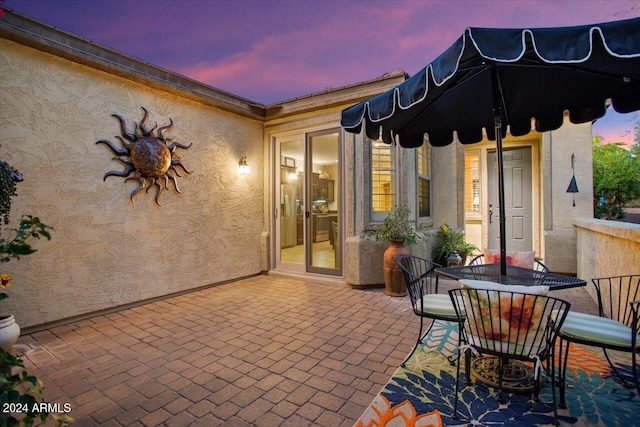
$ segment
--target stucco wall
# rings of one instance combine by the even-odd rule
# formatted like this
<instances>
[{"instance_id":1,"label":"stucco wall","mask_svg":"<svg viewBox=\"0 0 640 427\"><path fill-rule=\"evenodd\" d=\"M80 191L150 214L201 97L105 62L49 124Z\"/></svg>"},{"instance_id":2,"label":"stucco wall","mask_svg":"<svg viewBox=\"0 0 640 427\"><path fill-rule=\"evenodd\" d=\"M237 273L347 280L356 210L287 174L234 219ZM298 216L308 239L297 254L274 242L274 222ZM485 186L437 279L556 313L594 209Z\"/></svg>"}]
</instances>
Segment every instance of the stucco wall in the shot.
<instances>
[{"instance_id":1,"label":"stucco wall","mask_svg":"<svg viewBox=\"0 0 640 427\"><path fill-rule=\"evenodd\" d=\"M26 180L18 185L18 196L14 198L11 224L2 229L6 239L22 214L35 214L54 228L52 241L35 242L36 254L2 265L2 270L12 274L14 281L0 311L14 314L23 328L259 273L261 268L261 235L263 231L264 199L262 124L38 51L6 40L0 40L0 157L22 172ZM165 134L193 147L188 150L178 150L186 166L194 172L177 179L183 194L178 194L171 188L161 194L161 208L154 203L155 188L148 193L139 192L133 204L128 194L138 183L117 177L103 178L104 172L123 169L107 146L94 143L100 139L108 139L118 145L119 123L110 115L115 113L125 118L130 130L142 117L141 105L150 111L150 123L166 124L172 119L175 127ZM245 154L252 169L251 176L237 175L238 159Z\"/></svg>"},{"instance_id":2,"label":"stucco wall","mask_svg":"<svg viewBox=\"0 0 640 427\"><path fill-rule=\"evenodd\" d=\"M577 270L576 249L577 237L573 222L576 218L593 216L593 183L591 137L591 123L577 125L571 124L566 116L563 126L556 131L548 132L543 135L543 174L544 246L543 250L545 263L552 271L576 274ZM575 176L579 191L575 196L575 206L573 206L574 195L566 192L572 177L571 154L575 154Z\"/></svg>"},{"instance_id":3,"label":"stucco wall","mask_svg":"<svg viewBox=\"0 0 640 427\"><path fill-rule=\"evenodd\" d=\"M456 141L444 147L431 147L432 183L432 193L434 227L438 230L441 224L446 223L450 226L459 229L464 229L464 146Z\"/></svg>"},{"instance_id":4,"label":"stucco wall","mask_svg":"<svg viewBox=\"0 0 640 427\"><path fill-rule=\"evenodd\" d=\"M578 277L587 280L594 278L622 275L640 274L640 225L622 222L601 220L592 218L580 218L573 221L577 231L577 239Z\"/></svg>"}]
</instances>

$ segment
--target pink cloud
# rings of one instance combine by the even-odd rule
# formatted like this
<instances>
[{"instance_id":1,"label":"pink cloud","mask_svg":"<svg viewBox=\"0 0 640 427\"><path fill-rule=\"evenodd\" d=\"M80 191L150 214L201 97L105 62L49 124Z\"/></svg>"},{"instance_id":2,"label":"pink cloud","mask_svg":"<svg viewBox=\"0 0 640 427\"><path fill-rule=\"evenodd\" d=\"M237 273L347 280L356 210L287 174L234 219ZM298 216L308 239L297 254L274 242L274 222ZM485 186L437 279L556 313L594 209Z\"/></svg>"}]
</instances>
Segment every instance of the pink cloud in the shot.
<instances>
[{"instance_id":1,"label":"pink cloud","mask_svg":"<svg viewBox=\"0 0 640 427\"><path fill-rule=\"evenodd\" d=\"M604 143L614 143L621 142L629 146L634 145L635 131L635 127L640 125L640 113L638 112L623 114L617 113L610 108L603 118L597 120L593 127L593 136L602 136Z\"/></svg>"}]
</instances>

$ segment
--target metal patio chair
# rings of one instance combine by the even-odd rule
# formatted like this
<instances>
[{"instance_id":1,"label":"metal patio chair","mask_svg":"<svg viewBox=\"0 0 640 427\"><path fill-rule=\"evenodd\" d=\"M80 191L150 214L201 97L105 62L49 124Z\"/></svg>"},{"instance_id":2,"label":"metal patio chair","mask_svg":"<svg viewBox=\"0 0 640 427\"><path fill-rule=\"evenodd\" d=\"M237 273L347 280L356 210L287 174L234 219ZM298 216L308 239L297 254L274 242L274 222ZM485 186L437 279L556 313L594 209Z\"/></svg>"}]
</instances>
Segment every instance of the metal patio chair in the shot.
<instances>
[{"instance_id":1,"label":"metal patio chair","mask_svg":"<svg viewBox=\"0 0 640 427\"><path fill-rule=\"evenodd\" d=\"M460 324L460 333L459 337L460 355L457 362L455 394L453 418L458 417L459 382L461 357L464 357L466 385L471 385L472 372L476 380L498 390L497 400L502 403L507 402L507 391L516 391L509 388L517 388L516 382L524 380L522 389L532 392L535 399L537 399L541 381L542 363L546 362L552 386L554 416L557 424L557 402L555 390L555 342L559 328L570 308L570 303L544 294L549 290L545 287L529 287L530 291L524 286L495 284L483 281L483 285L468 288L464 283L462 289L455 289L448 291L457 314L464 319ZM518 362L534 362L533 372L525 365ZM471 353L477 356L474 361L472 369ZM512 371L518 374L510 378Z\"/></svg>"},{"instance_id":2,"label":"metal patio chair","mask_svg":"<svg viewBox=\"0 0 640 427\"><path fill-rule=\"evenodd\" d=\"M631 353L632 372L635 389L640 395L640 380L638 376L638 363L637 358L640 351L640 274L591 279L596 291L599 310L599 316L570 311L559 333L560 343L560 372L559 376L560 390L560 407L566 407L565 397L566 385L566 372L570 343L575 343L602 348L605 356L612 370L621 380L626 387L631 387L615 366L606 350L611 350Z\"/></svg>"},{"instance_id":3,"label":"metal patio chair","mask_svg":"<svg viewBox=\"0 0 640 427\"><path fill-rule=\"evenodd\" d=\"M402 271L414 314L420 317L420 327L418 337L413 349L402 363L402 368L413 354L418 346L429 332L433 324L433 321L428 329L423 333L423 324L424 318L429 318L433 320L438 320L458 322L458 318L450 298L448 294L438 294L438 277L433 270L442 266L431 261L419 257L408 255L398 257L397 261Z\"/></svg>"}]
</instances>

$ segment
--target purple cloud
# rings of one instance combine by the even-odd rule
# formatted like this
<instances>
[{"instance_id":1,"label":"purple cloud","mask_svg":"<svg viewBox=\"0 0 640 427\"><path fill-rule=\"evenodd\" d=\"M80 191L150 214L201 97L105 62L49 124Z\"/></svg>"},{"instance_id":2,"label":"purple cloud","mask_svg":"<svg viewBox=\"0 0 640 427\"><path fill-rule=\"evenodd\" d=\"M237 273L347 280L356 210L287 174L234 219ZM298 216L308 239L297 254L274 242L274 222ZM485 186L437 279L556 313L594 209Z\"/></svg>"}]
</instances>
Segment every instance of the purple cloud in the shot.
<instances>
[{"instance_id":1,"label":"purple cloud","mask_svg":"<svg viewBox=\"0 0 640 427\"><path fill-rule=\"evenodd\" d=\"M190 77L231 93L262 103L268 104L374 78L398 68L413 74L433 60L459 37L466 27L531 27L585 24L640 16L640 8L636 0L524 1L347 1L219 0L215 1L173 0L95 0L87 1L39 0L6 0L6 6L62 29L142 60Z\"/></svg>"}]
</instances>

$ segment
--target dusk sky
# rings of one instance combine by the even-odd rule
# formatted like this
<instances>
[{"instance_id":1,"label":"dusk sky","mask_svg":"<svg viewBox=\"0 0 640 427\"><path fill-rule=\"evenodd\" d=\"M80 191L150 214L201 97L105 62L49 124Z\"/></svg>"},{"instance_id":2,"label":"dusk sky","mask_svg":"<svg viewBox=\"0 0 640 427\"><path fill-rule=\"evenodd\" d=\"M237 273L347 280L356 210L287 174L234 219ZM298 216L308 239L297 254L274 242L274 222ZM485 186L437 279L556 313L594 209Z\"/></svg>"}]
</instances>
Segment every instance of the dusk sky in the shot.
<instances>
[{"instance_id":1,"label":"dusk sky","mask_svg":"<svg viewBox=\"0 0 640 427\"><path fill-rule=\"evenodd\" d=\"M286 0L5 0L3 6L122 53L186 76L235 95L263 104L270 104L376 78L395 69L401 69L412 75L425 66L453 43L467 27L542 27L578 25L640 17L639 0L456 1ZM634 125L640 121L640 112L621 115L611 111L594 125L594 133L603 136L606 142L632 141L634 133Z\"/></svg>"}]
</instances>

